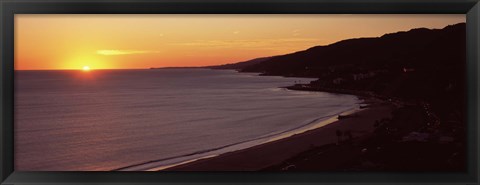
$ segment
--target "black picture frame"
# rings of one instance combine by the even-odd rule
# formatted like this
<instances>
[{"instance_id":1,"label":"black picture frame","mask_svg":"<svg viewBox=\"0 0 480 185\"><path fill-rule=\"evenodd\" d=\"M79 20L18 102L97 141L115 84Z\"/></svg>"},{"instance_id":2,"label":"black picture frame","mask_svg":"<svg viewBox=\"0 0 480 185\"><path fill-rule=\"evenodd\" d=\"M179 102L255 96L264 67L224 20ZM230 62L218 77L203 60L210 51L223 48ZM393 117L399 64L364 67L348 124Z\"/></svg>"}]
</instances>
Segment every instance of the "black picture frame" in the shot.
<instances>
[{"instance_id":1,"label":"black picture frame","mask_svg":"<svg viewBox=\"0 0 480 185\"><path fill-rule=\"evenodd\" d=\"M0 40L1 44L0 109L0 162L1 166L0 180L2 185L25 184L193 184L327 184L431 184L478 184L479 174L478 166L479 142L479 131L478 123L480 114L478 109L479 101L478 97L479 91L478 87L480 54L480 3L476 0L114 0L45 0L41 1L29 0L0 0L1 19ZM150 172L14 172L13 104L14 91L14 14L154 14L159 14L335 14L466 14L467 20L467 38L468 112L468 168L467 173L329 173L269 173L241 172L164 172L158 173Z\"/></svg>"}]
</instances>

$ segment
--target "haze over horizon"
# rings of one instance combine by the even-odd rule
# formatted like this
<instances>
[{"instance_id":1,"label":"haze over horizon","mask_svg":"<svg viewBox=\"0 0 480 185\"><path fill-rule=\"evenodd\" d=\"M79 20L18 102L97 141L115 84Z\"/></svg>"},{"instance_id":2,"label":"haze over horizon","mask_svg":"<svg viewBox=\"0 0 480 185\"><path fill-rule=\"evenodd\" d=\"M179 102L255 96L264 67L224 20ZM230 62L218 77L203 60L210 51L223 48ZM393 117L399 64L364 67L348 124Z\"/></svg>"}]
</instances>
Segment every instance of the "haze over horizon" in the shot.
<instances>
[{"instance_id":1,"label":"haze over horizon","mask_svg":"<svg viewBox=\"0 0 480 185\"><path fill-rule=\"evenodd\" d=\"M465 15L341 15L180 15L37 15L20 14L15 16L15 70L52 70L73 69L78 70L86 67L93 69L143 69L153 67L189 67L215 65L238 62L260 57L279 55L307 49L314 46L330 44L345 39L364 37L377 37L387 33L402 31L407 31L414 28L439 28L466 21Z\"/></svg>"}]
</instances>

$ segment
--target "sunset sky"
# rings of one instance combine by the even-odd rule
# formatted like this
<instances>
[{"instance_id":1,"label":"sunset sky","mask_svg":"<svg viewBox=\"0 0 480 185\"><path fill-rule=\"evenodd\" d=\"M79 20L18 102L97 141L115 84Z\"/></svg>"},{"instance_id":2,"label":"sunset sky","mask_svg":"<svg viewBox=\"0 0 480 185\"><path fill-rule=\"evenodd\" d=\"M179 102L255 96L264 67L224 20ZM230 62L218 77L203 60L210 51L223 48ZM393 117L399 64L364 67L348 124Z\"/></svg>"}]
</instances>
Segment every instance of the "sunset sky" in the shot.
<instances>
[{"instance_id":1,"label":"sunset sky","mask_svg":"<svg viewBox=\"0 0 480 185\"><path fill-rule=\"evenodd\" d=\"M15 19L15 70L57 69L82 69L87 66L91 69L123 69L180 66L203 66L237 62L260 57L284 54L306 49L318 45L327 45L343 39L363 37L377 37L389 32L406 31L412 28L422 27L431 28L442 28L450 24L465 22L465 15L279 15L71 15L34 15L16 14Z\"/></svg>"}]
</instances>

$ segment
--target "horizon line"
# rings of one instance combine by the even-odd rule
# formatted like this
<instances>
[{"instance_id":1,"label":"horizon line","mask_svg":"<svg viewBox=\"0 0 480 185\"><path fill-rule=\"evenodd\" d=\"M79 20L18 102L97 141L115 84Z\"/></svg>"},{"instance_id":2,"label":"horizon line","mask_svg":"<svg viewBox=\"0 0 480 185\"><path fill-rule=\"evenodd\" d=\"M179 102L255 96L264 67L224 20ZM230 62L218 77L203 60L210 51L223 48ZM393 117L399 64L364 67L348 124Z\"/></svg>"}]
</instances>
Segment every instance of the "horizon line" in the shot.
<instances>
[{"instance_id":1,"label":"horizon line","mask_svg":"<svg viewBox=\"0 0 480 185\"><path fill-rule=\"evenodd\" d=\"M91 71L100 70L142 70L159 69L178 68L208 68L208 66L183 66L181 67L178 66L174 67L158 67L140 68L97 68L99 69L94 68L90 69ZM67 68L63 69L14 69L14 71L82 71L82 68L74 68L76 69L70 68Z\"/></svg>"}]
</instances>

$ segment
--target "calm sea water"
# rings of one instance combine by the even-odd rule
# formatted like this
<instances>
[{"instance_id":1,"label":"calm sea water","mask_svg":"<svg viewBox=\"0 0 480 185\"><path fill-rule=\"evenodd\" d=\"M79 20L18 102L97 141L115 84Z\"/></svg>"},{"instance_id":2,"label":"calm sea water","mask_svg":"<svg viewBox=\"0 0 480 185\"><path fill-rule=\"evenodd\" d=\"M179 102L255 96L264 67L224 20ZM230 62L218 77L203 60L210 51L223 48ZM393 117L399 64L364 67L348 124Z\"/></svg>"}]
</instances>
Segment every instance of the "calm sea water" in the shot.
<instances>
[{"instance_id":1,"label":"calm sea water","mask_svg":"<svg viewBox=\"0 0 480 185\"><path fill-rule=\"evenodd\" d=\"M15 71L15 170L23 171L108 170L145 170L164 165L168 165L243 148L258 144L271 138L309 125L314 122L353 108L359 100L354 96L315 92L290 91L278 87L291 85L296 81L308 82L314 79L298 78L269 77L224 70L194 69L161 69L157 70L100 70L87 72L75 71Z\"/></svg>"}]
</instances>

